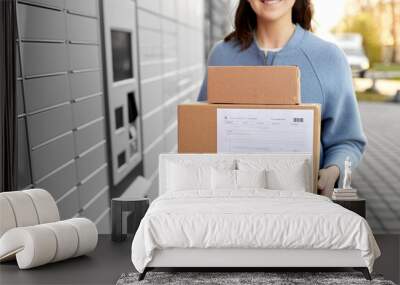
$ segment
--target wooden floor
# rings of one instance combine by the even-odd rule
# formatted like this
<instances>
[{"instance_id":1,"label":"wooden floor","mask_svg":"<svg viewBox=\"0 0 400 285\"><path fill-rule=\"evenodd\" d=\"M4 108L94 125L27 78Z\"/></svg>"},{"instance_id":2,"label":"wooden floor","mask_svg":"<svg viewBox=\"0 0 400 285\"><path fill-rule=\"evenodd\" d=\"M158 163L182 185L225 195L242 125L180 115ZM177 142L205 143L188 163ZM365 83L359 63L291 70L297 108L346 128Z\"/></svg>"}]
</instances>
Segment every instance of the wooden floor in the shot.
<instances>
[{"instance_id":1,"label":"wooden floor","mask_svg":"<svg viewBox=\"0 0 400 285\"><path fill-rule=\"evenodd\" d=\"M111 241L109 236L101 236L96 250L90 255L56 263L29 270L19 270L15 262L11 262L0 265L0 285L23 284L77 284L81 285L88 284L115 284L121 274L125 272L133 272L134 270L130 257L130 253L131 239L121 243L115 243ZM386 279L390 279L396 283L400 282L400 261L400 236L388 235L377 235L376 238L382 251L382 257L378 259L375 265L375 271L384 275Z\"/></svg>"}]
</instances>

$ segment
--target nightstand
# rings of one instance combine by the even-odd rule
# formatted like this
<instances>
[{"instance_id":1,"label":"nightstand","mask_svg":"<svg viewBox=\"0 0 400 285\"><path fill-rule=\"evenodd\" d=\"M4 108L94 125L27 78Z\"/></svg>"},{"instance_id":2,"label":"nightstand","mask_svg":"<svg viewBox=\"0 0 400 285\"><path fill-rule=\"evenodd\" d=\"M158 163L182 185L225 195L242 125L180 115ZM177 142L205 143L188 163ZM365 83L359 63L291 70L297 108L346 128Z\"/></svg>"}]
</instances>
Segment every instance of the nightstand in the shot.
<instances>
[{"instance_id":1,"label":"nightstand","mask_svg":"<svg viewBox=\"0 0 400 285\"><path fill-rule=\"evenodd\" d=\"M149 199L140 197L141 198L127 197L121 197L119 198L113 198L111 202L112 222L112 241L121 241L125 240L126 236L122 234L123 212L132 212L134 215L134 233L139 226L141 220L144 216L149 206Z\"/></svg>"},{"instance_id":2,"label":"nightstand","mask_svg":"<svg viewBox=\"0 0 400 285\"><path fill-rule=\"evenodd\" d=\"M344 200L336 199L332 199L333 202L340 205L345 208L356 213L362 217L365 218L366 216L366 200L361 198L356 198L358 199Z\"/></svg>"}]
</instances>

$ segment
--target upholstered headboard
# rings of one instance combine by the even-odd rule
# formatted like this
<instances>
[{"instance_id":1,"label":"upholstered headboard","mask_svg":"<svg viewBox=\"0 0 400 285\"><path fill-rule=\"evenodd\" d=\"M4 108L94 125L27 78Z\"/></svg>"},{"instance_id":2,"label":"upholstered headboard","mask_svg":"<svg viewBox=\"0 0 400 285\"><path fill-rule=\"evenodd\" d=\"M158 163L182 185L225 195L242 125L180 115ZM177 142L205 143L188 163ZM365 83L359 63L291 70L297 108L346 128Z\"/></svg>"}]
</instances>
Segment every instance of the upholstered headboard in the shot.
<instances>
[{"instance_id":1,"label":"upholstered headboard","mask_svg":"<svg viewBox=\"0 0 400 285\"><path fill-rule=\"evenodd\" d=\"M166 192L166 187L168 176L168 162L183 163L200 163L204 165L212 165L220 163L225 163L231 161L233 166L241 159L245 159L248 161L249 159L260 160L260 159L270 161L272 166L280 164L283 161L287 162L294 161L304 161L309 169L307 178L308 184L307 191L311 192L315 192L315 189L313 175L312 154L308 153L299 153L295 154L291 153L267 154L185 154L170 153L166 154L160 154L159 159L159 193L160 195Z\"/></svg>"}]
</instances>

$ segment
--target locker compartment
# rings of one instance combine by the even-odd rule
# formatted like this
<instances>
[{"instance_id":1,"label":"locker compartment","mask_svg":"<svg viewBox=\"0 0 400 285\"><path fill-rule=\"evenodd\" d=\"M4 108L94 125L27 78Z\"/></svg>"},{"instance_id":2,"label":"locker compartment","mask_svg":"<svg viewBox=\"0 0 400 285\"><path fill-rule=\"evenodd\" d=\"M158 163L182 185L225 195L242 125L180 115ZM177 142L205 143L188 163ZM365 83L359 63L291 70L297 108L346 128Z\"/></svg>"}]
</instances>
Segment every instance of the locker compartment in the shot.
<instances>
[{"instance_id":1,"label":"locker compartment","mask_svg":"<svg viewBox=\"0 0 400 285\"><path fill-rule=\"evenodd\" d=\"M41 181L40 183L36 184L36 187L44 189L50 192L55 200L59 199L63 195L77 184L76 177L76 169L75 162L73 161L64 167L52 175Z\"/></svg>"},{"instance_id":2,"label":"locker compartment","mask_svg":"<svg viewBox=\"0 0 400 285\"><path fill-rule=\"evenodd\" d=\"M178 95L178 90L177 86L178 82L178 76L176 75L172 75L174 76L169 76L163 79L163 87L164 101L167 101L174 97Z\"/></svg>"},{"instance_id":3,"label":"locker compartment","mask_svg":"<svg viewBox=\"0 0 400 285\"><path fill-rule=\"evenodd\" d=\"M140 70L141 78L142 80L162 75L163 73L162 65L161 61L158 61L154 63L145 64L141 64Z\"/></svg>"},{"instance_id":4,"label":"locker compartment","mask_svg":"<svg viewBox=\"0 0 400 285\"><path fill-rule=\"evenodd\" d=\"M18 19L20 38L24 39L47 40L65 40L66 36L65 15L62 11L58 11L27 5L22 4L18 4L17 7Z\"/></svg>"},{"instance_id":5,"label":"locker compartment","mask_svg":"<svg viewBox=\"0 0 400 285\"><path fill-rule=\"evenodd\" d=\"M78 187L80 199L80 201L82 205L86 205L92 198L108 184L107 173L107 167L104 167L86 182Z\"/></svg>"},{"instance_id":6,"label":"locker compartment","mask_svg":"<svg viewBox=\"0 0 400 285\"><path fill-rule=\"evenodd\" d=\"M30 171L29 155L28 148L26 132L25 123L25 117L17 120L18 128L18 174L17 178L18 188L19 189L31 184L32 182Z\"/></svg>"},{"instance_id":7,"label":"locker compartment","mask_svg":"<svg viewBox=\"0 0 400 285\"><path fill-rule=\"evenodd\" d=\"M103 216L101 220L96 224L97 229L99 234L110 234L111 224L111 211L107 211L109 212Z\"/></svg>"},{"instance_id":8,"label":"locker compartment","mask_svg":"<svg viewBox=\"0 0 400 285\"><path fill-rule=\"evenodd\" d=\"M161 22L160 17L146 11L139 9L138 12L138 26L141 28L146 28L158 30L161 30ZM154 12L154 10L150 10L150 11Z\"/></svg>"},{"instance_id":9,"label":"locker compartment","mask_svg":"<svg viewBox=\"0 0 400 285\"><path fill-rule=\"evenodd\" d=\"M30 141L32 148L51 139L72 130L73 123L70 103L44 112L38 113L34 115L28 116L28 124Z\"/></svg>"},{"instance_id":10,"label":"locker compartment","mask_svg":"<svg viewBox=\"0 0 400 285\"><path fill-rule=\"evenodd\" d=\"M164 111L163 119L164 123L164 126L167 127L173 123L177 118L177 100L172 103L165 106Z\"/></svg>"},{"instance_id":11,"label":"locker compartment","mask_svg":"<svg viewBox=\"0 0 400 285\"><path fill-rule=\"evenodd\" d=\"M77 154L79 154L85 151L94 145L95 145L100 142L105 138L104 129L104 124L103 119L99 121L86 127L79 129L75 132L75 136L76 150Z\"/></svg>"},{"instance_id":12,"label":"locker compartment","mask_svg":"<svg viewBox=\"0 0 400 285\"><path fill-rule=\"evenodd\" d=\"M87 69L100 68L100 59L99 46L83 45L73 44L75 45L69 45L70 65L70 69L75 71L78 70Z\"/></svg>"},{"instance_id":13,"label":"locker compartment","mask_svg":"<svg viewBox=\"0 0 400 285\"><path fill-rule=\"evenodd\" d=\"M58 72L64 72L68 70L66 47L66 44L54 43L29 43L25 42L21 43L22 51L22 63L25 76L46 74L50 74Z\"/></svg>"},{"instance_id":14,"label":"locker compartment","mask_svg":"<svg viewBox=\"0 0 400 285\"><path fill-rule=\"evenodd\" d=\"M142 108L142 113L144 116L155 108L160 106L163 102L162 87L162 82L161 80L157 80L152 82L146 83L141 85L141 92Z\"/></svg>"},{"instance_id":15,"label":"locker compartment","mask_svg":"<svg viewBox=\"0 0 400 285\"><path fill-rule=\"evenodd\" d=\"M76 160L77 167L78 181L82 181L84 179L90 174L97 169L106 162L105 148L105 144L102 144L84 155L80 157Z\"/></svg>"},{"instance_id":16,"label":"locker compartment","mask_svg":"<svg viewBox=\"0 0 400 285\"><path fill-rule=\"evenodd\" d=\"M79 0L67 0L66 3L66 9L69 11L78 13L90 16L96 16L98 15L97 0L83 0L85 1Z\"/></svg>"},{"instance_id":17,"label":"locker compartment","mask_svg":"<svg viewBox=\"0 0 400 285\"><path fill-rule=\"evenodd\" d=\"M101 75L100 71L91 71L93 72L88 72L76 73L70 74L71 97L75 99L78 98L83 97L101 92L103 90L102 86L102 82Z\"/></svg>"},{"instance_id":18,"label":"locker compartment","mask_svg":"<svg viewBox=\"0 0 400 285\"><path fill-rule=\"evenodd\" d=\"M161 141L154 146L151 150L144 154L144 175L146 178L150 178L150 177L158 168L158 160L159 154L163 152L164 147L164 143L162 139Z\"/></svg>"},{"instance_id":19,"label":"locker compartment","mask_svg":"<svg viewBox=\"0 0 400 285\"><path fill-rule=\"evenodd\" d=\"M167 134L164 141L165 143L165 150L166 152L170 152L171 150L177 146L177 127L175 127Z\"/></svg>"},{"instance_id":20,"label":"locker compartment","mask_svg":"<svg viewBox=\"0 0 400 285\"><path fill-rule=\"evenodd\" d=\"M27 108L28 113L38 110L56 105L70 100L69 90L68 85L68 79L66 74L61 74L63 75L56 76L36 78L25 80L25 97Z\"/></svg>"},{"instance_id":21,"label":"locker compartment","mask_svg":"<svg viewBox=\"0 0 400 285\"><path fill-rule=\"evenodd\" d=\"M32 163L33 179L35 181L46 175L52 171L64 165L75 157L74 150L73 134L71 133L31 152Z\"/></svg>"},{"instance_id":22,"label":"locker compartment","mask_svg":"<svg viewBox=\"0 0 400 285\"><path fill-rule=\"evenodd\" d=\"M157 31L149 30L142 28L141 30L140 28L140 33L138 34L139 52L141 61L143 62L147 61L162 60L161 37L161 32Z\"/></svg>"},{"instance_id":23,"label":"locker compartment","mask_svg":"<svg viewBox=\"0 0 400 285\"><path fill-rule=\"evenodd\" d=\"M160 110L144 120L143 121L143 145L144 149L145 149L152 144L155 140L159 138L159 136L163 134L164 128L163 115L163 111L162 109Z\"/></svg>"},{"instance_id":24,"label":"locker compartment","mask_svg":"<svg viewBox=\"0 0 400 285\"><path fill-rule=\"evenodd\" d=\"M81 215L82 216L94 221L99 218L100 215L108 208L109 208L110 203L109 194L107 190L106 190L94 201L89 205L83 205L84 209L84 210ZM100 188L99 191L101 190Z\"/></svg>"},{"instance_id":25,"label":"locker compartment","mask_svg":"<svg viewBox=\"0 0 400 285\"><path fill-rule=\"evenodd\" d=\"M98 28L98 23L97 19L90 18L81 16L68 14L68 30L69 32L68 39L72 41L80 41L94 43L99 43L98 35L99 37ZM80 1L85 2L86 1Z\"/></svg>"},{"instance_id":26,"label":"locker compartment","mask_svg":"<svg viewBox=\"0 0 400 285\"><path fill-rule=\"evenodd\" d=\"M67 196L57 203L57 204L59 211L61 220L73 218L72 217L79 212L79 194L77 190L75 189L76 190L72 192Z\"/></svg>"},{"instance_id":27,"label":"locker compartment","mask_svg":"<svg viewBox=\"0 0 400 285\"><path fill-rule=\"evenodd\" d=\"M99 95L94 97L83 100L72 104L73 110L75 127L78 127L82 125L90 122L98 118L103 116L103 96Z\"/></svg>"},{"instance_id":28,"label":"locker compartment","mask_svg":"<svg viewBox=\"0 0 400 285\"><path fill-rule=\"evenodd\" d=\"M161 1L161 14L162 14L167 17L174 19L176 18L176 1L174 0L170 0L168 1ZM166 19L165 21L167 21ZM164 24L163 25L164 27Z\"/></svg>"}]
</instances>

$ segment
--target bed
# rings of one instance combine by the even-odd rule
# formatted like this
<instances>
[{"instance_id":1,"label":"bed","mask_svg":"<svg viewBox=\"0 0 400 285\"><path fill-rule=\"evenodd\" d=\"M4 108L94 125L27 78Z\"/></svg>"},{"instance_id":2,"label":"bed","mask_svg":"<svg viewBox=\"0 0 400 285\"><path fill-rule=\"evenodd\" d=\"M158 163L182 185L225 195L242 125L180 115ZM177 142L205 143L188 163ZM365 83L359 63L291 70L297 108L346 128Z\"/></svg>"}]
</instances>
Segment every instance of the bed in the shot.
<instances>
[{"instance_id":1,"label":"bed","mask_svg":"<svg viewBox=\"0 0 400 285\"><path fill-rule=\"evenodd\" d=\"M302 267L351 267L362 271L366 278L370 280L374 261L381 254L367 222L360 216L332 202L329 198L312 193L313 177L311 154L161 154L159 160L159 197L154 200L136 232L132 245L132 261L136 269L141 273L138 279L143 279L147 271L156 268L210 267L239 268Z\"/></svg>"}]
</instances>

